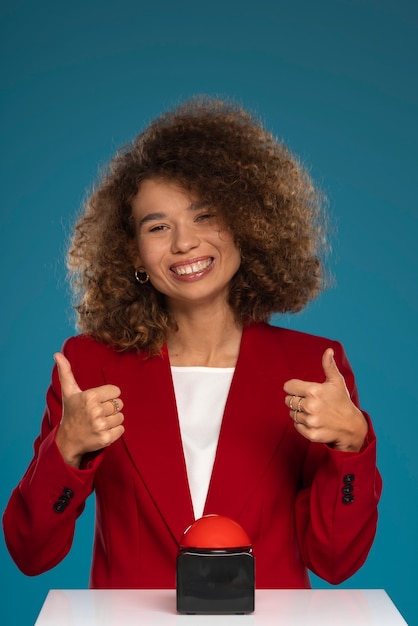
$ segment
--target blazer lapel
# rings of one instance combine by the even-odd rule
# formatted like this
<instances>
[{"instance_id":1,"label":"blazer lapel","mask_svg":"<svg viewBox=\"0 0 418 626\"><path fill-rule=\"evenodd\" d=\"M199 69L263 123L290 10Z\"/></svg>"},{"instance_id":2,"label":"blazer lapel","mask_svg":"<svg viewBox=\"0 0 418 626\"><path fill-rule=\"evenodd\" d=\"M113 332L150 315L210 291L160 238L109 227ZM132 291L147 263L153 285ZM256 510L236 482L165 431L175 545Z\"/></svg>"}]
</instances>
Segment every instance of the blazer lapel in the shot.
<instances>
[{"instance_id":1,"label":"blazer lapel","mask_svg":"<svg viewBox=\"0 0 418 626\"><path fill-rule=\"evenodd\" d=\"M180 432L169 361L166 348L161 357L147 358L139 354L127 353L121 356L118 368L111 371L105 370L105 379L120 387L124 404L125 428L123 439L127 450L135 466L172 534L175 540L179 541L186 527L192 523L194 519Z\"/></svg>"},{"instance_id":2,"label":"blazer lapel","mask_svg":"<svg viewBox=\"0 0 418 626\"><path fill-rule=\"evenodd\" d=\"M278 345L271 346L271 335L264 330L265 325L254 325L244 329L239 356L225 409L214 466L204 511L205 514L214 513L222 514L236 519L260 481L286 430L291 424L284 401L283 383L292 376L290 371L277 360L281 351Z\"/></svg>"},{"instance_id":3,"label":"blazer lapel","mask_svg":"<svg viewBox=\"0 0 418 626\"><path fill-rule=\"evenodd\" d=\"M283 364L287 359L277 362L281 349L276 334L274 347L264 325L252 325L244 329L239 356L224 413L214 465L203 514L218 513L236 519L260 481L286 430L291 424L284 402L283 383L293 375ZM178 543L184 531L194 520L193 510L184 457L169 360L166 347L160 357L147 358L137 353L126 353L120 356L118 366L104 369L105 381L120 386L124 403L125 429L123 441L132 460L174 538Z\"/></svg>"}]
</instances>

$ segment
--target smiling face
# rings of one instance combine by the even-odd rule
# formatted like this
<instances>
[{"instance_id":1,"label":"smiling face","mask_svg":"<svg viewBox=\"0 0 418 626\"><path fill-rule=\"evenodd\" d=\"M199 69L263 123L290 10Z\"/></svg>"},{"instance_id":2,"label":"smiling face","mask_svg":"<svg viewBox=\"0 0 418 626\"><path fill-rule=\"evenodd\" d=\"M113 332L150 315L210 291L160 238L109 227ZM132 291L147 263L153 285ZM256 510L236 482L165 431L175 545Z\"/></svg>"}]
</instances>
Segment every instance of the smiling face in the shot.
<instances>
[{"instance_id":1,"label":"smiling face","mask_svg":"<svg viewBox=\"0 0 418 626\"><path fill-rule=\"evenodd\" d=\"M166 296L168 304L172 308L179 304L213 303L218 302L224 305L227 300L230 281L240 266L240 254L231 234L220 222L215 208L209 206L175 184L159 180L145 180L131 203L133 217L135 224L138 253L137 264L145 267L151 282L156 289Z\"/></svg>"}]
</instances>

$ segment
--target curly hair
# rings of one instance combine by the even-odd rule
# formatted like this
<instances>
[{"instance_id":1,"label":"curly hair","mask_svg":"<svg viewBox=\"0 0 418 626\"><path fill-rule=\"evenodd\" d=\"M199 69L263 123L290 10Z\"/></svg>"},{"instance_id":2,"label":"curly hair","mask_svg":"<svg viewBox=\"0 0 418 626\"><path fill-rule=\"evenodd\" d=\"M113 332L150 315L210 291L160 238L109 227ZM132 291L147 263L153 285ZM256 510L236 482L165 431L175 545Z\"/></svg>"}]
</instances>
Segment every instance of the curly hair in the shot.
<instances>
[{"instance_id":1,"label":"curly hair","mask_svg":"<svg viewBox=\"0 0 418 626\"><path fill-rule=\"evenodd\" d=\"M139 285L135 280L133 267L135 236L131 214L131 202L144 180L157 179L177 184L216 208L222 221L231 232L241 253L241 265L230 286L229 303L237 319L245 325L253 321L267 321L272 313L298 312L325 286L322 256L326 241L322 193L315 187L308 173L283 143L275 139L259 120L236 104L206 97L198 97L190 100L154 120L131 144L117 152L85 206L83 214L76 224L68 259L80 329L121 350L136 348L154 354L159 352L169 333L176 326L166 306L164 298L150 283Z\"/></svg>"}]
</instances>

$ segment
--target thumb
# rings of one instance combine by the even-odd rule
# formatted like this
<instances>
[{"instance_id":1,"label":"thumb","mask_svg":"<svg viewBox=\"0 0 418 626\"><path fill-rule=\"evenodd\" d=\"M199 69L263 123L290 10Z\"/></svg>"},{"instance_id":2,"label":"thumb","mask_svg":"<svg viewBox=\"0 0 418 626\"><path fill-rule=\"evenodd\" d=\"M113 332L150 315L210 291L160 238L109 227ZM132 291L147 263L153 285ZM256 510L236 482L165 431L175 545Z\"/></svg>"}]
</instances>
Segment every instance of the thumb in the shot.
<instances>
[{"instance_id":1,"label":"thumb","mask_svg":"<svg viewBox=\"0 0 418 626\"><path fill-rule=\"evenodd\" d=\"M332 348L328 348L324 353L322 359L322 365L326 380L325 382L335 382L343 377L339 371L334 359L334 352Z\"/></svg>"},{"instance_id":2,"label":"thumb","mask_svg":"<svg viewBox=\"0 0 418 626\"><path fill-rule=\"evenodd\" d=\"M67 358L60 352L54 353L54 359L56 363L58 371L61 387L63 398L67 398L76 393L82 392L76 381L72 372L71 365Z\"/></svg>"}]
</instances>

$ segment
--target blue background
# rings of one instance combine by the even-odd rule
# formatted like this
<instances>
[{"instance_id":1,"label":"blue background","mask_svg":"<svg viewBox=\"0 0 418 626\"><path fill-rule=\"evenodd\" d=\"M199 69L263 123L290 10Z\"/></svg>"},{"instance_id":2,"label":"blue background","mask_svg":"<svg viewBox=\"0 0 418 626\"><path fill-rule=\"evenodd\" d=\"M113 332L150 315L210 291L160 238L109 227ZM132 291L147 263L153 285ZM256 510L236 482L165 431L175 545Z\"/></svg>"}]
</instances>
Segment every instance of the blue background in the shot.
<instances>
[{"instance_id":1,"label":"blue background","mask_svg":"<svg viewBox=\"0 0 418 626\"><path fill-rule=\"evenodd\" d=\"M0 506L2 510L32 456L32 441L37 435L54 353L74 328L63 260L67 237L77 210L99 169L121 144L131 139L154 116L196 92L232 97L262 116L267 126L300 155L329 197L334 229L332 263L336 285L300 315L281 318L281 324L342 340L356 373L363 407L372 414L379 439L379 462L385 485L377 537L365 567L342 586L386 589L410 625L418 624L416 589L418 472L416 459L417 373L417 114L418 5L416 0L297 0L219 1L200 3L196 0L150 2L121 0L117 2L78 0L71 2L16 0L2 3L0 40L3 56L1 118L1 375ZM0 541L2 623L33 624L49 588L87 587L94 513L91 501L80 521L71 555L54 570L31 580L20 574ZM327 586L313 576L314 586Z\"/></svg>"}]
</instances>

